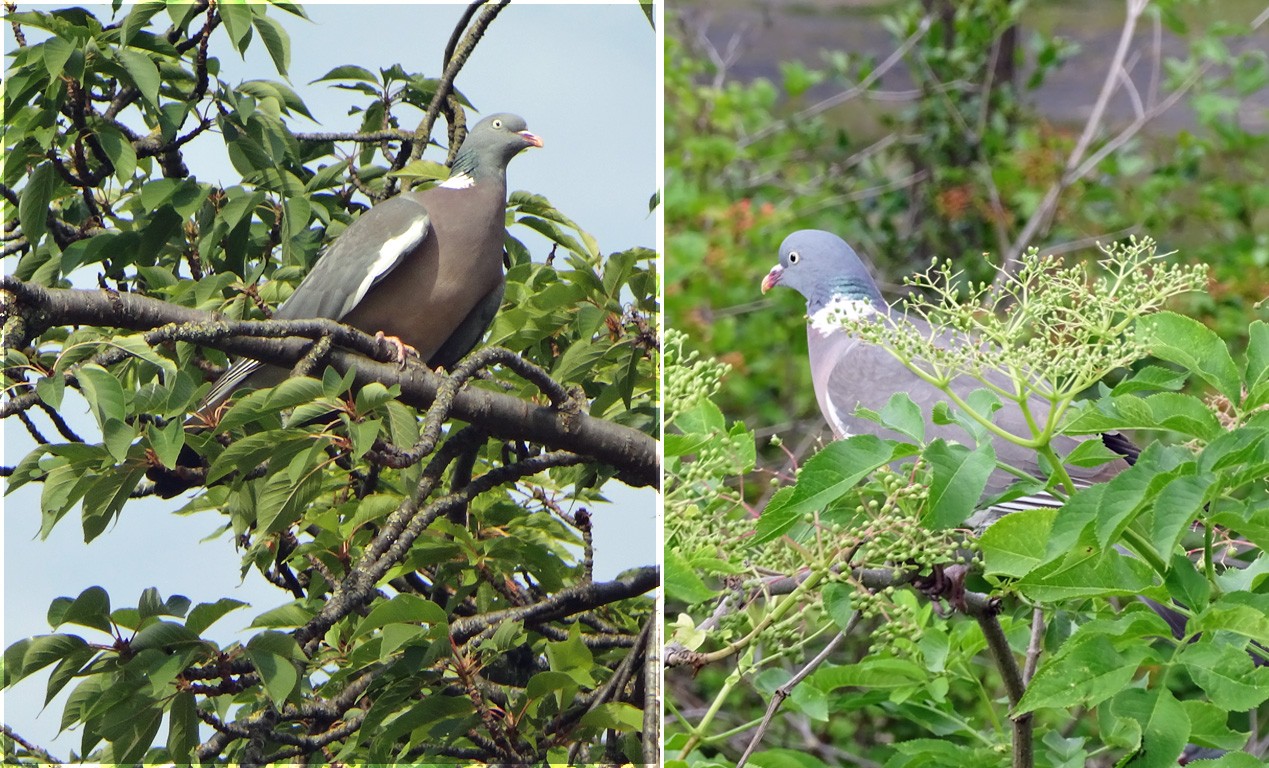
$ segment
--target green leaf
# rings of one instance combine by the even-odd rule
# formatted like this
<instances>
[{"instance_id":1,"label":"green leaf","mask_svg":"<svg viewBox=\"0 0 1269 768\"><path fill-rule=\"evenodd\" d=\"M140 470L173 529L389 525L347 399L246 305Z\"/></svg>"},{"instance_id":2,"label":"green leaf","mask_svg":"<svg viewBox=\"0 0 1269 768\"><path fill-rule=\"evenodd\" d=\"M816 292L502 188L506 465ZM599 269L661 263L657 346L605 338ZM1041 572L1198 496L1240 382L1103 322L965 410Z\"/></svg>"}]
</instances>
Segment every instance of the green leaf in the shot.
<instances>
[{"instance_id":1,"label":"green leaf","mask_svg":"<svg viewBox=\"0 0 1269 768\"><path fill-rule=\"evenodd\" d=\"M225 0L217 5L226 31L235 50L242 54L249 45L254 15L245 0Z\"/></svg>"},{"instance_id":2,"label":"green leaf","mask_svg":"<svg viewBox=\"0 0 1269 768\"><path fill-rule=\"evenodd\" d=\"M158 621L147 626L143 629L133 638L132 645L133 650L140 651L152 648L168 652L183 646L195 646L202 645L203 641L198 635L181 624L165 621Z\"/></svg>"},{"instance_id":3,"label":"green leaf","mask_svg":"<svg viewBox=\"0 0 1269 768\"><path fill-rule=\"evenodd\" d=\"M1237 750L1247 743L1249 734L1231 729L1227 723L1230 712L1209 702L1197 700L1181 701L1191 724L1190 740L1198 745L1218 749ZM1189 765L1207 765L1192 761Z\"/></svg>"},{"instance_id":4,"label":"green leaf","mask_svg":"<svg viewBox=\"0 0 1269 768\"><path fill-rule=\"evenodd\" d=\"M191 609L185 621L186 628L199 635L206 631L211 625L229 612L248 605L244 602L230 598L220 598L214 603L200 603Z\"/></svg>"},{"instance_id":5,"label":"green leaf","mask_svg":"<svg viewBox=\"0 0 1269 768\"><path fill-rule=\"evenodd\" d=\"M307 439L300 430L271 430L245 436L229 445L212 463L208 471L206 482L210 484L233 472L248 473L274 455L279 448L298 440L304 443Z\"/></svg>"},{"instance_id":6,"label":"green leaf","mask_svg":"<svg viewBox=\"0 0 1269 768\"><path fill-rule=\"evenodd\" d=\"M281 707L298 687L299 675L295 665L289 658L271 652L251 649L250 644L246 652L248 657L260 675L266 692L276 707Z\"/></svg>"},{"instance_id":7,"label":"green leaf","mask_svg":"<svg viewBox=\"0 0 1269 768\"><path fill-rule=\"evenodd\" d=\"M328 80L358 80L377 85L379 82L378 78L371 72L363 67L352 65L342 65L336 67L317 79L310 82L310 84Z\"/></svg>"},{"instance_id":8,"label":"green leaf","mask_svg":"<svg viewBox=\"0 0 1269 768\"><path fill-rule=\"evenodd\" d=\"M1111 638L1101 634L1092 635L1086 639L1077 633L1064 644L1055 655L1047 657L1042 661L1017 707L1016 715L1044 708L1056 708L1065 709L1077 706L1094 706L1118 694L1135 678L1139 666L1148 654L1148 649L1142 644L1121 649L1116 647Z\"/></svg>"},{"instance_id":9,"label":"green leaf","mask_svg":"<svg viewBox=\"0 0 1269 768\"><path fill-rule=\"evenodd\" d=\"M560 672L546 671L537 673L530 678L525 689L525 695L531 701L541 700L551 695L560 707L575 697L578 686L571 676Z\"/></svg>"},{"instance_id":10,"label":"green leaf","mask_svg":"<svg viewBox=\"0 0 1269 768\"><path fill-rule=\"evenodd\" d=\"M1245 380L1248 393L1244 406L1248 410L1258 408L1269 403L1269 323L1256 319L1248 327L1248 344L1246 357Z\"/></svg>"},{"instance_id":11,"label":"green leaf","mask_svg":"<svg viewBox=\"0 0 1269 768\"><path fill-rule=\"evenodd\" d=\"M279 74L286 76L290 64L291 50L290 38L281 24L266 14L253 15L252 21L272 59Z\"/></svg>"},{"instance_id":12,"label":"green leaf","mask_svg":"<svg viewBox=\"0 0 1269 768\"><path fill-rule=\"evenodd\" d=\"M985 573L1019 578L1024 576L1048 560L1046 556L1050 533L1059 510L1051 508L1022 510L1005 516L987 528L980 539L984 560Z\"/></svg>"},{"instance_id":13,"label":"green leaf","mask_svg":"<svg viewBox=\"0 0 1269 768\"><path fill-rule=\"evenodd\" d=\"M50 664L70 658L75 658L84 651L92 649L86 641L76 635L54 634L33 637L11 646L5 653L5 687L10 686Z\"/></svg>"},{"instance_id":14,"label":"green leaf","mask_svg":"<svg viewBox=\"0 0 1269 768\"><path fill-rule=\"evenodd\" d=\"M164 467L171 468L176 467L181 451L185 444L185 432L183 423L178 420L172 420L165 426L161 428L155 423L147 424L147 435L151 447Z\"/></svg>"},{"instance_id":15,"label":"green leaf","mask_svg":"<svg viewBox=\"0 0 1269 768\"><path fill-rule=\"evenodd\" d=\"M264 651L278 655L282 657L298 661L304 661L307 657L292 634L272 631L265 631L253 637L248 643L248 648L258 651Z\"/></svg>"},{"instance_id":16,"label":"green leaf","mask_svg":"<svg viewBox=\"0 0 1269 768\"><path fill-rule=\"evenodd\" d=\"M127 765L139 762L151 746L162 724L163 708L149 705L140 707L135 705L109 709L103 720L103 735L105 735L107 722L113 719L121 728L110 732L111 755L117 764Z\"/></svg>"},{"instance_id":17,"label":"green leaf","mask_svg":"<svg viewBox=\"0 0 1269 768\"><path fill-rule=\"evenodd\" d=\"M1151 531L1151 541L1157 553L1167 557L1175 550L1182 536L1186 533L1205 505L1208 491L1217 479L1211 475L1187 475L1173 477L1159 492L1154 504Z\"/></svg>"},{"instance_id":18,"label":"green leaf","mask_svg":"<svg viewBox=\"0 0 1269 768\"><path fill-rule=\"evenodd\" d=\"M636 733L643 731L643 715L642 711L625 702L606 702L587 712L580 720L580 726L604 730L612 730Z\"/></svg>"},{"instance_id":19,"label":"green leaf","mask_svg":"<svg viewBox=\"0 0 1269 768\"><path fill-rule=\"evenodd\" d=\"M129 45L136 33L148 25L152 17L164 9L167 4L161 0L143 0L131 6L130 11L121 24L119 41L121 45Z\"/></svg>"},{"instance_id":20,"label":"green leaf","mask_svg":"<svg viewBox=\"0 0 1269 768\"><path fill-rule=\"evenodd\" d=\"M114 520L129 498L131 493L145 476L145 466L132 465L127 471L120 470L104 474L97 478L89 488L84 497L82 523L85 542L90 542L103 532L110 522Z\"/></svg>"},{"instance_id":21,"label":"green leaf","mask_svg":"<svg viewBox=\"0 0 1269 768\"><path fill-rule=\"evenodd\" d=\"M1139 323L1152 353L1157 357L1181 365L1217 389L1234 403L1241 403L1241 377L1226 345L1215 332L1193 319L1172 312L1164 311L1142 318Z\"/></svg>"},{"instance_id":22,"label":"green leaf","mask_svg":"<svg viewBox=\"0 0 1269 768\"><path fill-rule=\"evenodd\" d=\"M1189 627L1192 634L1208 631L1227 631L1253 640L1262 641L1269 636L1269 604L1269 596L1246 593L1232 593L1195 617ZM1258 601L1260 605L1252 605L1239 602L1239 598L1251 601ZM1266 670L1269 674L1269 666Z\"/></svg>"},{"instance_id":23,"label":"green leaf","mask_svg":"<svg viewBox=\"0 0 1269 768\"><path fill-rule=\"evenodd\" d=\"M115 418L109 418L103 426L103 443L111 455L116 461L121 463L126 460L129 448L137 435L135 429L131 424Z\"/></svg>"},{"instance_id":24,"label":"green leaf","mask_svg":"<svg viewBox=\"0 0 1269 768\"><path fill-rule=\"evenodd\" d=\"M1269 668L1256 666L1244 648L1234 644L1221 642L1205 634L1195 642L1185 645L1179 660L1196 684L1206 692L1211 703L1227 711L1245 711L1255 709L1269 697Z\"/></svg>"},{"instance_id":25,"label":"green leaf","mask_svg":"<svg viewBox=\"0 0 1269 768\"><path fill-rule=\"evenodd\" d=\"M175 693L170 705L168 733L166 743L170 759L178 765L189 763L192 754L199 742L199 720L194 694L187 691Z\"/></svg>"},{"instance_id":26,"label":"green leaf","mask_svg":"<svg viewBox=\"0 0 1269 768\"><path fill-rule=\"evenodd\" d=\"M448 626L447 618L444 610L434 602L415 595L399 594L387 601L378 603L358 625L353 637L360 637L392 623L423 624L444 628Z\"/></svg>"},{"instance_id":27,"label":"green leaf","mask_svg":"<svg viewBox=\"0 0 1269 768\"><path fill-rule=\"evenodd\" d=\"M65 38L57 37L52 37L39 46L43 56L43 62L51 78L57 78L63 76L65 66L75 48L74 44Z\"/></svg>"},{"instance_id":28,"label":"green leaf","mask_svg":"<svg viewBox=\"0 0 1269 768\"><path fill-rule=\"evenodd\" d=\"M158 68L154 61L147 55L137 50L126 48L120 48L116 52L120 62L130 77L133 84L150 106L157 108L161 80Z\"/></svg>"},{"instance_id":29,"label":"green leaf","mask_svg":"<svg viewBox=\"0 0 1269 768\"><path fill-rule=\"evenodd\" d=\"M450 169L443 164L427 160L420 159L411 162L398 171L392 172L388 175L396 177L414 179L426 181L438 181L446 179L450 176Z\"/></svg>"},{"instance_id":30,"label":"green leaf","mask_svg":"<svg viewBox=\"0 0 1269 768\"><path fill-rule=\"evenodd\" d=\"M593 654L581 639L580 624L573 624L569 631L569 639L558 642L546 642L546 654L552 671L561 672L570 675L580 686L592 687L596 684L592 674L594 663Z\"/></svg>"},{"instance_id":31,"label":"green leaf","mask_svg":"<svg viewBox=\"0 0 1269 768\"><path fill-rule=\"evenodd\" d=\"M137 166L137 155L132 144L123 133L113 126L108 124L103 124L97 128L97 138L112 164L114 175L121 185L131 182Z\"/></svg>"},{"instance_id":32,"label":"green leaf","mask_svg":"<svg viewBox=\"0 0 1269 768\"><path fill-rule=\"evenodd\" d=\"M826 665L811 675L808 679L813 681L814 685L824 691L830 691L845 687L854 687L886 690L911 686L925 679L927 672L911 660L873 656L862 659L859 663L845 666Z\"/></svg>"},{"instance_id":33,"label":"green leaf","mask_svg":"<svg viewBox=\"0 0 1269 768\"><path fill-rule=\"evenodd\" d=\"M1101 550L1089 541L1090 537L1086 534L1064 557L1036 568L1016 583L1016 587L1030 599L1040 602L1053 602L1083 598L1114 596L1135 596L1153 585L1153 573L1149 566L1139 560L1122 555L1114 549Z\"/></svg>"},{"instance_id":34,"label":"green leaf","mask_svg":"<svg viewBox=\"0 0 1269 768\"><path fill-rule=\"evenodd\" d=\"M1146 365L1118 384L1111 391L1111 396L1117 396L1142 391L1179 390L1183 385L1189 374L1185 371L1180 371L1156 365Z\"/></svg>"},{"instance_id":35,"label":"green leaf","mask_svg":"<svg viewBox=\"0 0 1269 768\"><path fill-rule=\"evenodd\" d=\"M925 439L926 420L920 409L905 392L896 392L890 398L880 412L880 423L905 435L912 438L915 443L920 444L924 443Z\"/></svg>"},{"instance_id":36,"label":"green leaf","mask_svg":"<svg viewBox=\"0 0 1269 768\"><path fill-rule=\"evenodd\" d=\"M84 590L72 601L67 598L58 598L50 608L49 624L55 628L66 622L100 630L107 633L111 632L110 609L110 601L106 590L95 585ZM54 617L54 607L61 601L69 602L58 607L57 615Z\"/></svg>"},{"instance_id":37,"label":"green leaf","mask_svg":"<svg viewBox=\"0 0 1269 768\"><path fill-rule=\"evenodd\" d=\"M55 410L60 409L65 389L65 378L61 375L56 373L51 376L39 378L36 382L36 391L41 401Z\"/></svg>"},{"instance_id":38,"label":"green leaf","mask_svg":"<svg viewBox=\"0 0 1269 768\"><path fill-rule=\"evenodd\" d=\"M1121 455L1108 448L1101 439L1086 439L1079 441L1075 448L1071 450L1063 460L1063 463L1070 466L1093 467L1121 459Z\"/></svg>"},{"instance_id":39,"label":"green leaf","mask_svg":"<svg viewBox=\"0 0 1269 768\"><path fill-rule=\"evenodd\" d=\"M309 605L299 602L293 602L288 604L272 609L256 617L251 623L251 627L298 627L304 625L316 615L317 609Z\"/></svg>"},{"instance_id":40,"label":"green leaf","mask_svg":"<svg viewBox=\"0 0 1269 768\"><path fill-rule=\"evenodd\" d=\"M822 599L825 610L838 628L844 631L855 614L853 602L854 589L848 585L838 582L829 582L822 591Z\"/></svg>"},{"instance_id":41,"label":"green leaf","mask_svg":"<svg viewBox=\"0 0 1269 768\"><path fill-rule=\"evenodd\" d=\"M983 494L989 476L996 468L995 452L990 442L984 441L973 450L939 439L928 445L922 454L934 471L930 485L930 506L924 522L933 528L939 529L959 526L972 514Z\"/></svg>"},{"instance_id":42,"label":"green leaf","mask_svg":"<svg viewBox=\"0 0 1269 768\"><path fill-rule=\"evenodd\" d=\"M43 234L47 231L47 220L54 191L58 182L51 162L45 161L36 166L27 179L25 186L20 194L18 216L24 238L34 248Z\"/></svg>"},{"instance_id":43,"label":"green leaf","mask_svg":"<svg viewBox=\"0 0 1269 768\"><path fill-rule=\"evenodd\" d=\"M893 448L891 444L871 435L859 435L833 442L807 461L799 473L797 483L791 488L782 488L770 501L758 522L755 536L749 540L752 547L781 536L807 513L818 510L839 499L855 487L858 482L879 467L897 458L897 454L905 450Z\"/></svg>"},{"instance_id":44,"label":"green leaf","mask_svg":"<svg viewBox=\"0 0 1269 768\"><path fill-rule=\"evenodd\" d=\"M696 605L715 598L716 593L707 586L692 566L677 552L667 549L664 555L665 561L664 585L667 598L681 601L689 605Z\"/></svg>"},{"instance_id":45,"label":"green leaf","mask_svg":"<svg viewBox=\"0 0 1269 768\"><path fill-rule=\"evenodd\" d=\"M349 426L349 433L352 443L352 460L359 460L366 452L372 448L382 426L382 419L371 419L359 422L352 422Z\"/></svg>"},{"instance_id":46,"label":"green leaf","mask_svg":"<svg viewBox=\"0 0 1269 768\"><path fill-rule=\"evenodd\" d=\"M1158 686L1150 689L1130 688L1119 693L1111 703L1110 710L1113 715L1140 723L1142 734L1141 748L1132 764L1147 768L1163 768L1176 765L1176 757L1184 748L1190 732L1190 724L1185 710L1166 687Z\"/></svg>"}]
</instances>

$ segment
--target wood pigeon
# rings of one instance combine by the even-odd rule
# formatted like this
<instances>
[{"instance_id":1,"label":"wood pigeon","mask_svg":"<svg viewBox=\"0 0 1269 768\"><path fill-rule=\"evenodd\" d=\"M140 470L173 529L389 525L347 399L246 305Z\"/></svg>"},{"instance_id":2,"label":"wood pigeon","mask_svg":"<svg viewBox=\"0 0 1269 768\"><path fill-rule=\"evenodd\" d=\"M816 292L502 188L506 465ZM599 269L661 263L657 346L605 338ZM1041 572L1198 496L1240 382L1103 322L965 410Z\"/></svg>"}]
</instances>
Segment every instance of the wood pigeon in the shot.
<instances>
[{"instance_id":1,"label":"wood pigeon","mask_svg":"<svg viewBox=\"0 0 1269 768\"><path fill-rule=\"evenodd\" d=\"M449 178L435 187L390 198L361 215L329 246L289 298L274 312L274 319L331 318L370 333L383 335L396 346L402 362L407 345L432 367L451 367L471 350L487 330L499 308L505 288L503 265L507 190L506 173L508 162L525 148L543 146L543 140L528 131L524 120L515 114L501 113L484 118L471 129L456 155ZM198 410L206 417L243 385L258 388L276 385L286 378L288 372L252 359L239 359L214 384Z\"/></svg>"},{"instance_id":2,"label":"wood pigeon","mask_svg":"<svg viewBox=\"0 0 1269 768\"><path fill-rule=\"evenodd\" d=\"M855 415L857 406L880 412L894 393L905 391L926 416L925 438L964 441L965 433L955 425L937 425L929 418L934 405L948 396L915 375L883 348L856 338L833 318L838 317L895 317L895 310L885 303L874 279L856 252L836 234L817 230L802 230L789 235L780 246L779 262L762 281L763 294L778 284L792 288L807 298L809 359L816 399L836 439L863 433L892 438L903 437L875 422ZM1078 488L1105 481L1127 468L1138 452L1133 445L1119 434L1102 436L1107 446L1124 458L1095 467L1067 466L1067 470ZM1034 451L997 437L992 442L999 461L1045 480ZM1016 403L1006 401L995 415L996 424L1014 434L1030 435L1024 415ZM995 514L1030 508L1060 506L1061 502L1049 493L1039 493L995 505ZM990 476L985 495L994 498L1018 478L999 468ZM952 389L962 398L983 386L978 380L965 376L953 380ZM1058 435L1052 444L1058 455L1067 455L1084 438ZM1048 403L1037 396L1027 404L1039 424L1049 415ZM929 337L929 325L918 317L907 318ZM1007 379L1003 373L988 376L1002 385Z\"/></svg>"},{"instance_id":3,"label":"wood pigeon","mask_svg":"<svg viewBox=\"0 0 1269 768\"><path fill-rule=\"evenodd\" d=\"M957 426L934 424L929 416L934 405L947 396L911 372L886 350L851 335L835 317L895 317L895 310L885 303L872 275L856 252L839 237L826 231L802 230L789 235L780 246L779 261L761 282L763 293L780 284L797 290L807 301L809 358L815 393L822 414L837 438L864 433L885 437L904 437L871 420L854 415L857 406L880 412L894 392L906 392L926 416L926 439L960 440L964 435ZM1067 465L1066 469L1078 488L1109 480L1135 462L1140 450L1122 434L1101 434L1102 443L1123 458L1092 468ZM993 444L998 460L1044 480L1033 451L994 436ZM975 528L1013 510L1062 506L1059 500L1046 492L995 504L984 517L967 523ZM1030 434L1019 405L1007 401L995 415L995 423L1014 434ZM1162 617L1178 640L1186 636L1187 617L1158 602L1141 596L1137 597ZM1017 478L998 468L990 477L985 493L988 498L998 495ZM983 384L967 376L953 380L952 387L962 399ZM1067 455L1083 438L1058 435L1052 444L1058 455ZM1027 405L1036 421L1043 421L1049 413L1048 403L1036 396ZM907 317L929 338L929 325L919 318ZM1264 664L1264 654L1248 651L1257 667ZM988 377L1002 385L1008 378L1001 372Z\"/></svg>"}]
</instances>

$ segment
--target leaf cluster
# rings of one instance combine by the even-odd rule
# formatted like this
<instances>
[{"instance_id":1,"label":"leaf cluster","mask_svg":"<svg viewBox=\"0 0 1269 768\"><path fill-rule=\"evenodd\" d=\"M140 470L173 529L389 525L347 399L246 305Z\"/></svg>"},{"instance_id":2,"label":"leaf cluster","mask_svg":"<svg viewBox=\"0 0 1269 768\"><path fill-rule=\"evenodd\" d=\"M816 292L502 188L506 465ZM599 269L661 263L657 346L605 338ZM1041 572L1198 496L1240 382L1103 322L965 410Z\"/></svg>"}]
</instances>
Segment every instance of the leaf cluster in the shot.
<instances>
[{"instance_id":1,"label":"leaf cluster","mask_svg":"<svg viewBox=\"0 0 1269 768\"><path fill-rule=\"evenodd\" d=\"M950 306L946 281L921 278L942 300L921 305L937 321L933 334L968 332L968 325L1003 343L1017 318L1059 318L1070 333L1044 335L1054 360L1073 354L1089 332L1132 330L1134 341L1111 351L1079 375L1100 379L1125 350L1145 350L1158 359L1093 399L1073 403L1054 435L1165 429L1171 439L1150 443L1128 470L1070 495L1062 506L1009 513L972 540L957 532L979 505L987 475L998 467L987 426L998 400L972 398L932 417L961 424L977 448L925 439L925 415L901 392L875 418L902 439L858 435L832 443L812 456L768 502L750 531L733 523L711 550L701 538L667 538L667 609L677 613L669 661L699 670L693 682L671 669L669 749L686 764L704 754L727 765L737 761L736 734L749 738L764 698L789 710L757 730L755 762L786 759L799 765L823 765L837 750L886 764L1005 765L1012 745L1015 765L1100 765L1133 760L1170 765L1184 749L1231 750L1218 764L1236 766L1255 760L1265 702L1263 633L1269 628L1264 531L1269 470L1269 326L1257 320L1247 328L1247 354L1238 361L1227 343L1195 319L1157 310L1168 291L1191 287L1198 273L1173 267L1159 281L1137 261L1150 250L1144 242L1107 250L1104 276L1094 280L1065 271L1039 287L1035 255L1002 291L1014 301L1000 318ZM929 362L929 339L901 336L923 351L903 356L914 370L944 380L983 369L977 349ZM922 596L969 553L977 563L962 592L930 591L949 600L945 618ZM1045 391L1026 365L1014 364L1002 392ZM1053 461L1096 465L1116 455L1081 448ZM782 746L800 731L815 733L812 750L794 759ZM1037 741L1019 758L1017 722L1027 714ZM1016 692L999 682L1024 661L1030 665ZM701 716L681 706L699 696L711 703ZM1039 426L1027 438L1042 452L1050 439ZM1189 379L1211 390L1207 397L1183 393ZM906 333L877 323L884 341ZM1000 636L1008 661L987 649ZM802 672L792 691L775 691ZM1139 597L1169 608L1155 613ZM1025 350L1034 328L1017 336ZM1020 482L1017 493L1044 487Z\"/></svg>"},{"instance_id":2,"label":"leaf cluster","mask_svg":"<svg viewBox=\"0 0 1269 768\"><path fill-rule=\"evenodd\" d=\"M431 145L432 121L445 114L451 148L460 144L469 102L451 85L495 6L462 22L441 74L337 66L321 80L362 97L347 133L304 133L294 123L312 114L285 79L292 43L276 12L304 16L295 4L145 3L116 8L109 22L83 9L9 13L21 40L6 74L5 255L18 257L4 290L4 417L19 418L36 445L6 472L9 492L38 484L42 537L72 514L92 541L156 490L146 473L194 471L208 487L176 512L213 514L219 538L241 550L243 578L264 579L285 596L228 641L208 628L242 602L200 604L147 589L136 606L117 606L99 585L53 603L49 634L16 642L5 651L5 688L51 668L46 700L69 690L61 724L81 733L76 758L104 762L277 762L303 758L378 763L432 759L535 761L590 754L624 762L639 759L649 618L657 571L651 566L595 583L588 505L605 501L604 482L629 468L535 440L542 418L613 438L655 467L658 283L654 251L637 246L606 254L587 231L539 194L515 191L508 202L508 299L483 351L443 375L408 367L382 382L366 380L381 364L332 349L337 346L379 359L370 338L332 323L265 323L331 241L368 205L445 173L417 157ZM290 380L235 399L208 430L185 421L243 340L281 358L297 335L308 344ZM484 392L515 402L520 418L488 430L454 417L455 399ZM263 43L282 80L223 81L217 52L239 53ZM240 177L227 186L192 175L183 158L191 144L218 144ZM425 414L401 402L403 377L431 388ZM69 287L94 283L111 297L110 311L93 315L96 296Z\"/></svg>"}]
</instances>

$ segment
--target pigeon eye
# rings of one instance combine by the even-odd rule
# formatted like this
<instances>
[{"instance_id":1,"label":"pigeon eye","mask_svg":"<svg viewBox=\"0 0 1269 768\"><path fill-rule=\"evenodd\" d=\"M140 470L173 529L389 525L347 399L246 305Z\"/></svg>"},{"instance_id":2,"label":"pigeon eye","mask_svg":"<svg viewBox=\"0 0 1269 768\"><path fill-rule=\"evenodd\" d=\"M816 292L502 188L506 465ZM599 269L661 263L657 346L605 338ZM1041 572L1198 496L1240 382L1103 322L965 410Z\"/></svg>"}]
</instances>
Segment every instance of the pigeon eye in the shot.
<instances>
[{"instance_id":1,"label":"pigeon eye","mask_svg":"<svg viewBox=\"0 0 1269 768\"><path fill-rule=\"evenodd\" d=\"M493 121L493 127L495 128L499 128L499 129L503 127L503 122L499 119L497 119Z\"/></svg>"},{"instance_id":2,"label":"pigeon eye","mask_svg":"<svg viewBox=\"0 0 1269 768\"><path fill-rule=\"evenodd\" d=\"M788 260L791 265L797 263L800 259L800 255L795 251L789 253Z\"/></svg>"}]
</instances>

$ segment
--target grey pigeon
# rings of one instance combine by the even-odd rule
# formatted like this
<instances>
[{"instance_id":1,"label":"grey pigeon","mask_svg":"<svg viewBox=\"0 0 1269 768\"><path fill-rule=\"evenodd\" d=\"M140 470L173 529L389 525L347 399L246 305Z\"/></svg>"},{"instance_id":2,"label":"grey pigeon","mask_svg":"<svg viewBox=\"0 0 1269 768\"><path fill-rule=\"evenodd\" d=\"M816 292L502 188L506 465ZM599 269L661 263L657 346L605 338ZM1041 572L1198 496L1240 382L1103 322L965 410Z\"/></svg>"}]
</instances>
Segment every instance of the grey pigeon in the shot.
<instances>
[{"instance_id":1,"label":"grey pigeon","mask_svg":"<svg viewBox=\"0 0 1269 768\"><path fill-rule=\"evenodd\" d=\"M761 282L763 294L779 284L795 289L807 300L809 359L817 402L836 439L855 434L872 434L883 437L902 438L874 421L853 414L859 406L878 412L895 392L906 392L926 416L926 439L964 440L965 433L954 425L936 425L928 417L935 403L948 398L941 391L919 378L884 349L853 336L830 316L894 317L896 311L885 303L874 279L856 252L837 235L819 230L800 230L788 236L780 246L779 261ZM1104 444L1123 458L1092 468L1067 465L1067 471L1078 488L1109 480L1135 462L1139 451L1126 437L1112 433L1099 436ZM1043 479L1033 451L996 437L992 441L998 460ZM985 516L987 522L1004 513L1028 508L1061 506L1059 500L1044 492L998 504ZM1030 434L1018 405L1008 402L994 415L997 424L1013 434ZM1186 617L1158 602L1139 596L1141 600L1165 620L1177 640L1186 636ZM1016 478L998 468L988 481L986 496L994 496L1005 490ZM1067 455L1083 438L1058 435L1052 444L1058 455ZM962 398L983 385L970 377L953 380L952 387ZM1037 397L1028 403L1035 419L1044 420L1048 414L1047 402ZM919 318L908 318L928 337L929 325ZM1257 667L1263 665L1264 654L1248 651ZM1196 748L1190 745L1180 762L1189 763ZM1005 382L1004 373L992 383ZM1199 749L1201 756L1216 756Z\"/></svg>"},{"instance_id":2,"label":"grey pigeon","mask_svg":"<svg viewBox=\"0 0 1269 768\"><path fill-rule=\"evenodd\" d=\"M274 319L331 318L368 332L385 335L404 355L403 345L411 347L432 367L452 367L476 345L495 317L504 293L503 261L507 188L505 171L510 160L525 148L544 146L540 138L527 131L524 119L516 115L501 112L482 119L471 130L457 153L448 179L433 188L402 194L378 204L360 216L330 245L292 295L274 312ZM198 410L208 415L243 385L260 388L277 384L287 377L286 370L241 358L216 381Z\"/></svg>"},{"instance_id":3,"label":"grey pigeon","mask_svg":"<svg viewBox=\"0 0 1269 768\"><path fill-rule=\"evenodd\" d=\"M763 293L780 284L795 289L807 299L809 360L817 402L836 439L862 433L893 438L903 437L873 421L855 415L857 406L880 412L894 393L905 391L926 416L925 438L964 442L968 436L959 426L934 424L929 415L936 403L949 399L941 391L916 376L886 350L853 336L832 319L832 315L887 317L896 313L883 299L878 286L861 259L845 241L830 232L803 229L788 236L780 247L779 262L762 281ZM998 460L1043 480L1044 476L1033 451L997 437L992 441ZM1119 459L1093 468L1070 466L1066 468L1078 488L1109 479L1129 466L1129 461ZM995 423L1013 434L1030 435L1019 406L1007 401L995 416ZM993 509L998 513L1041 506L1059 506L1061 502L1046 492L999 504ZM997 496L1017 479L999 468L989 478L986 495ZM1109 434L1103 440L1111 449L1132 460L1137 452L1125 438ZM983 385L967 375L952 381L953 390L963 398ZM1081 438L1056 436L1053 447L1059 455L1067 455ZM1028 404L1035 419L1042 422L1049 412L1046 402L1037 397ZM929 327L920 317L909 319L929 337Z\"/></svg>"}]
</instances>

